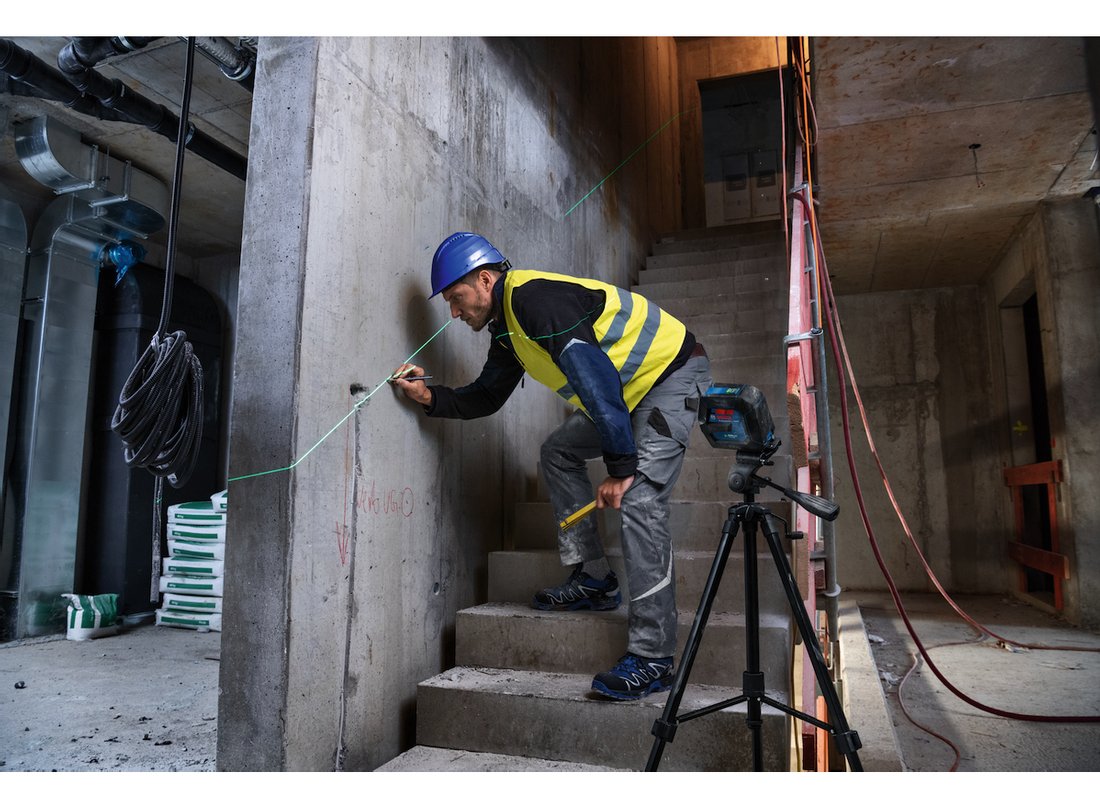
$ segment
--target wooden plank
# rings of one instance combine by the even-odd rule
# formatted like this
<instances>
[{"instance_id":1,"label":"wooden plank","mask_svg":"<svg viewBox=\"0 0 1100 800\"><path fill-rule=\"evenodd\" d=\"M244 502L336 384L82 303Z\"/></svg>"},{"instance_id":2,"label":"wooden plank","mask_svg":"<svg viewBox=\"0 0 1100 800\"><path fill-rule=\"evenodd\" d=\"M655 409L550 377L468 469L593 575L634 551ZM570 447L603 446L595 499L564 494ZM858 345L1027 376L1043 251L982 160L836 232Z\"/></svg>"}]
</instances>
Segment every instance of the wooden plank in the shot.
<instances>
[{"instance_id":1,"label":"wooden plank","mask_svg":"<svg viewBox=\"0 0 1100 800\"><path fill-rule=\"evenodd\" d=\"M1062 462L1058 460L1005 468L1003 472L1006 485L1010 486L1031 485L1063 482Z\"/></svg>"},{"instance_id":2,"label":"wooden plank","mask_svg":"<svg viewBox=\"0 0 1100 800\"><path fill-rule=\"evenodd\" d=\"M1067 580L1070 576L1068 559L1064 555L1023 544L1016 542L1008 542L1008 553L1011 558L1022 565L1051 575L1058 579Z\"/></svg>"}]
</instances>

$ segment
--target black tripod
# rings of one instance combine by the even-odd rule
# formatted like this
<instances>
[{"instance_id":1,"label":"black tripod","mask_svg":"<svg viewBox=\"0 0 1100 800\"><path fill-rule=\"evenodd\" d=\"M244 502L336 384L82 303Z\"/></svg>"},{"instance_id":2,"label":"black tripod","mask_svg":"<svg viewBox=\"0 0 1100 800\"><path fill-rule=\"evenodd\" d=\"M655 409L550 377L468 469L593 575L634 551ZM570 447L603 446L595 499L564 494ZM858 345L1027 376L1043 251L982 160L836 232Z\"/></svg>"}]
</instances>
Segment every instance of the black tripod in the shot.
<instances>
[{"instance_id":1,"label":"black tripod","mask_svg":"<svg viewBox=\"0 0 1100 800\"><path fill-rule=\"evenodd\" d=\"M754 771L763 770L762 703L832 733L839 752L845 756L852 771L863 771L856 751L862 746L857 732L849 728L788 560L782 548L771 513L765 506L754 503L755 493L766 485L775 488L811 513L830 521L838 515L840 507L823 498L787 489L755 474L778 449L778 441L762 453L746 455L739 451L729 477L730 488L743 494L745 501L730 507L719 544L663 715L653 725L652 733L656 737L645 771L657 771L666 744L672 743L678 724L747 701L747 725L752 733ZM792 611L811 660L817 681L833 724L827 723L783 704L765 694L765 677L760 668L759 615L756 536L759 526L763 529ZM746 662L741 695L679 716L678 710L734 539L743 525L746 635L747 639Z\"/></svg>"}]
</instances>

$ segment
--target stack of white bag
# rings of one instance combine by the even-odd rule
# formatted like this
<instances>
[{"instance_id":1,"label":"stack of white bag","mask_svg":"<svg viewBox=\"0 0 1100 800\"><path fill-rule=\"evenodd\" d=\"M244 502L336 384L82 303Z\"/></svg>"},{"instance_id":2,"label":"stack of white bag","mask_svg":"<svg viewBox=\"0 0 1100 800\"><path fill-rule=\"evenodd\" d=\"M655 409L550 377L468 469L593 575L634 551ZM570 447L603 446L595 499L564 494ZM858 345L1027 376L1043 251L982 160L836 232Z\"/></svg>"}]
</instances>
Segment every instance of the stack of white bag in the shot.
<instances>
[{"instance_id":1,"label":"stack of white bag","mask_svg":"<svg viewBox=\"0 0 1100 800\"><path fill-rule=\"evenodd\" d=\"M211 500L181 503L169 507L167 527L167 556L162 559L162 573L160 578L161 606L156 613L156 624L160 625L208 631L221 631L225 541L227 508L227 492L223 490L211 496Z\"/></svg>"}]
</instances>

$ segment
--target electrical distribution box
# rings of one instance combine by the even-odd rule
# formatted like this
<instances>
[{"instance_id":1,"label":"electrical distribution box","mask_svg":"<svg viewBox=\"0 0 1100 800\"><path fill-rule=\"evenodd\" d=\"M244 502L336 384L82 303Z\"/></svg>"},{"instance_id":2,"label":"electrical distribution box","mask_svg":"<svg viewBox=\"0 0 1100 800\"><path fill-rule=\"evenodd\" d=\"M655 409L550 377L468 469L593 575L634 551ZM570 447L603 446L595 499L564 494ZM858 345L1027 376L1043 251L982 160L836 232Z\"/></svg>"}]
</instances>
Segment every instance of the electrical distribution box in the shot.
<instances>
[{"instance_id":1,"label":"electrical distribution box","mask_svg":"<svg viewBox=\"0 0 1100 800\"><path fill-rule=\"evenodd\" d=\"M780 182L777 172L777 163L775 151L759 151L753 154L751 184L752 217L757 218L779 214L781 210L780 201Z\"/></svg>"}]
</instances>

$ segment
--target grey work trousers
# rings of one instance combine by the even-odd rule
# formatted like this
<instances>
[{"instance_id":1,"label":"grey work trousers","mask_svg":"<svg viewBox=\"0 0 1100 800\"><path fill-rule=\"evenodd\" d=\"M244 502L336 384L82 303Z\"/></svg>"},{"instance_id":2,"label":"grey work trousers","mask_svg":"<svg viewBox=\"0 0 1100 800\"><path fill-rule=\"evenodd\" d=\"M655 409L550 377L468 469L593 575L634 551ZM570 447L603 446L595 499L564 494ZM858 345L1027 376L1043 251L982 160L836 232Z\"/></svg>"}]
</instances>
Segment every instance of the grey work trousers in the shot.
<instances>
[{"instance_id":1,"label":"grey work trousers","mask_svg":"<svg viewBox=\"0 0 1100 800\"><path fill-rule=\"evenodd\" d=\"M651 390L631 413L638 465L634 481L623 497L621 507L622 528L621 541L629 600L628 651L639 656L658 658L675 655L677 618L671 532L669 526L669 500L680 472L691 430L697 420L697 398L711 386L710 361L703 355L693 357ZM541 446L541 463L558 523L593 500L594 491L585 462L603 455L599 435L590 417L579 411L571 415ZM561 564L568 566L604 557L594 514L558 535Z\"/></svg>"}]
</instances>

